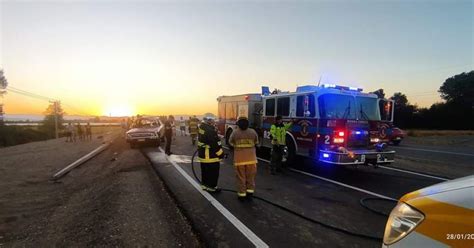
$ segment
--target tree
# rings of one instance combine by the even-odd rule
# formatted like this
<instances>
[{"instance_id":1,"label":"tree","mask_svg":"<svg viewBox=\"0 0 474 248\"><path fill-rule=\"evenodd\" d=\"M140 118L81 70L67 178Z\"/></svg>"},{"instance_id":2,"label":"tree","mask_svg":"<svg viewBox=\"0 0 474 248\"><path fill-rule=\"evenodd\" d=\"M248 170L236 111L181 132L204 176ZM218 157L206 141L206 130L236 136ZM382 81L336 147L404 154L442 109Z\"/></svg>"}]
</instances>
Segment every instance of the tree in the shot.
<instances>
[{"instance_id":1,"label":"tree","mask_svg":"<svg viewBox=\"0 0 474 248\"><path fill-rule=\"evenodd\" d=\"M439 94L440 92L442 98L448 102L458 103L464 105L471 107L474 107L474 71L467 72L469 73L464 72L460 74L456 75L445 80L445 81L439 89Z\"/></svg>"},{"instance_id":2,"label":"tree","mask_svg":"<svg viewBox=\"0 0 474 248\"><path fill-rule=\"evenodd\" d=\"M44 113L45 115L41 128L48 136L48 137L53 138L55 135L55 104L51 102ZM59 101L57 101L57 108L58 128L59 130L63 129L64 118L63 118L66 113L63 110Z\"/></svg>"},{"instance_id":3,"label":"tree","mask_svg":"<svg viewBox=\"0 0 474 248\"><path fill-rule=\"evenodd\" d=\"M395 108L399 107L400 108L406 107L408 104L408 100L405 94L404 94L400 92L396 92L390 99L394 101L395 103Z\"/></svg>"},{"instance_id":4,"label":"tree","mask_svg":"<svg viewBox=\"0 0 474 248\"><path fill-rule=\"evenodd\" d=\"M2 90L6 89L7 85L8 87L8 82L4 75L4 73L3 69L0 69L0 95L3 91Z\"/></svg>"},{"instance_id":5,"label":"tree","mask_svg":"<svg viewBox=\"0 0 474 248\"><path fill-rule=\"evenodd\" d=\"M408 100L405 94L401 93L402 92L397 92L391 97L389 98L395 102L394 113L394 124L399 127L404 128L411 127L414 113L415 113L417 109L418 108L414 105L409 104Z\"/></svg>"},{"instance_id":6,"label":"tree","mask_svg":"<svg viewBox=\"0 0 474 248\"><path fill-rule=\"evenodd\" d=\"M385 94L383 89L379 89L373 92L370 92L377 95L379 99L380 98L384 99L385 98Z\"/></svg>"},{"instance_id":7,"label":"tree","mask_svg":"<svg viewBox=\"0 0 474 248\"><path fill-rule=\"evenodd\" d=\"M5 90L8 85L8 82L4 75L4 72L1 68L0 70L0 98L3 98L3 96L6 92L6 90ZM4 103L0 102L0 125L2 125L4 124L4 120L3 115L4 115L3 108L3 104Z\"/></svg>"}]
</instances>

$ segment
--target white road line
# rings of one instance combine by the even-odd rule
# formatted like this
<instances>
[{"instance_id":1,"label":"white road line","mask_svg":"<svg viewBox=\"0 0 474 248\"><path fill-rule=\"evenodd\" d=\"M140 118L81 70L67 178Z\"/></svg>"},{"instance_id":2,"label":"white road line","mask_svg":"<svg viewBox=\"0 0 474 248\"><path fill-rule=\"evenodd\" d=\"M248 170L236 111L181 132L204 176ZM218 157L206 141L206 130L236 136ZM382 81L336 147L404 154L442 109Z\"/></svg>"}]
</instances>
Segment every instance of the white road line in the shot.
<instances>
[{"instance_id":1,"label":"white road line","mask_svg":"<svg viewBox=\"0 0 474 248\"><path fill-rule=\"evenodd\" d=\"M358 191L371 195L381 198L393 200L397 201L396 199L386 196L382 195L366 190L353 186L336 181L326 178L322 177L306 172L291 168L288 169L295 172L296 172L312 177L339 185L345 187Z\"/></svg>"},{"instance_id":2,"label":"white road line","mask_svg":"<svg viewBox=\"0 0 474 248\"><path fill-rule=\"evenodd\" d=\"M168 160L183 177L199 192L228 220L251 242L257 247L270 247L254 233L238 219L218 201L214 197L208 193L202 190L199 184L188 175L176 162L169 157L167 157ZM160 146L159 150L164 154L163 150Z\"/></svg>"},{"instance_id":3,"label":"white road line","mask_svg":"<svg viewBox=\"0 0 474 248\"><path fill-rule=\"evenodd\" d=\"M399 171L397 172L402 172L410 174L412 174L425 177L436 179L444 181L450 180L450 179L434 176L421 173L419 173L411 171L404 170L391 167L390 167L379 165L378 167L390 170Z\"/></svg>"},{"instance_id":4,"label":"white road line","mask_svg":"<svg viewBox=\"0 0 474 248\"><path fill-rule=\"evenodd\" d=\"M438 150L424 149L419 148L403 147L396 147L393 149L401 149L410 150L421 151L437 153L449 154L456 155L465 156L469 156L474 157L474 154L462 153L455 152L443 151Z\"/></svg>"},{"instance_id":5,"label":"white road line","mask_svg":"<svg viewBox=\"0 0 474 248\"><path fill-rule=\"evenodd\" d=\"M336 181L326 178L322 177L306 172L291 168L289 168L289 170L306 175L312 177L325 181L335 184L352 189L358 191L371 195L381 198L393 200L397 201L396 199L386 196L382 195L366 190L353 186ZM257 159L268 163L271 161L259 158Z\"/></svg>"}]
</instances>

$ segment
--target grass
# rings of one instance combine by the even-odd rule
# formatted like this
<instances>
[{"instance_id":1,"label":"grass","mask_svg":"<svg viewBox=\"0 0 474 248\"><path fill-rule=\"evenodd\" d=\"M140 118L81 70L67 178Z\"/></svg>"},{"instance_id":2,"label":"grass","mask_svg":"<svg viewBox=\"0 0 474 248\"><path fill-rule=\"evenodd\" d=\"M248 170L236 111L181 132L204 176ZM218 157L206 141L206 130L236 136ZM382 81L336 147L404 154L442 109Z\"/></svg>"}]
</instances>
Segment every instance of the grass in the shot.
<instances>
[{"instance_id":1,"label":"grass","mask_svg":"<svg viewBox=\"0 0 474 248\"><path fill-rule=\"evenodd\" d=\"M49 135L43 130L38 126L0 126L0 147L12 146L31 142L40 141L51 139L51 135ZM92 126L91 129L93 135L101 135L106 133L106 132L118 130L121 128L117 126ZM60 137L64 137L65 133L65 129L60 132Z\"/></svg>"},{"instance_id":2,"label":"grass","mask_svg":"<svg viewBox=\"0 0 474 248\"><path fill-rule=\"evenodd\" d=\"M474 135L474 130L407 130L407 135L413 137L418 137L437 136L459 136Z\"/></svg>"}]
</instances>

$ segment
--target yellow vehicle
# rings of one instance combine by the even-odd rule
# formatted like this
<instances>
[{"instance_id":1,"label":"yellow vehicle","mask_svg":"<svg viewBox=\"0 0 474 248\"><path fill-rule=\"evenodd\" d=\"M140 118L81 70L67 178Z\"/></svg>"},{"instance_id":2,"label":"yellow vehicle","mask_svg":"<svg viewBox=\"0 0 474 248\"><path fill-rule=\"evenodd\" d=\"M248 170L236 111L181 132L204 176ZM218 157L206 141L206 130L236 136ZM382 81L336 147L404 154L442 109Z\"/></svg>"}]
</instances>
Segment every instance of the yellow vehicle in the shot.
<instances>
[{"instance_id":1,"label":"yellow vehicle","mask_svg":"<svg viewBox=\"0 0 474 248\"><path fill-rule=\"evenodd\" d=\"M383 243L383 247L474 247L474 175L441 183L407 194L400 199L397 206L392 211L386 225Z\"/></svg>"}]
</instances>

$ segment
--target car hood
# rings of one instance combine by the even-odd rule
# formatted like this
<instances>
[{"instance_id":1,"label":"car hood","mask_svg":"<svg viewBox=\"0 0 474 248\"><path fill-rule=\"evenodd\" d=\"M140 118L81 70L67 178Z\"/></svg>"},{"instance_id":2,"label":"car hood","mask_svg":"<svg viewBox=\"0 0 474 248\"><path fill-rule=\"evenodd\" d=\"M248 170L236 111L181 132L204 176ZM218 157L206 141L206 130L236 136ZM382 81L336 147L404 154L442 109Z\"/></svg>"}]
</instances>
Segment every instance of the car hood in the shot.
<instances>
[{"instance_id":1,"label":"car hood","mask_svg":"<svg viewBox=\"0 0 474 248\"><path fill-rule=\"evenodd\" d=\"M149 132L154 132L158 131L158 128L154 127L152 128L133 128L128 131L127 130L127 134L132 133Z\"/></svg>"},{"instance_id":2,"label":"car hood","mask_svg":"<svg viewBox=\"0 0 474 248\"><path fill-rule=\"evenodd\" d=\"M441 193L460 189L465 188L474 187L474 175L469 176L453 180L451 180L437 184L412 192L405 195L399 200L405 202L422 197Z\"/></svg>"}]
</instances>

